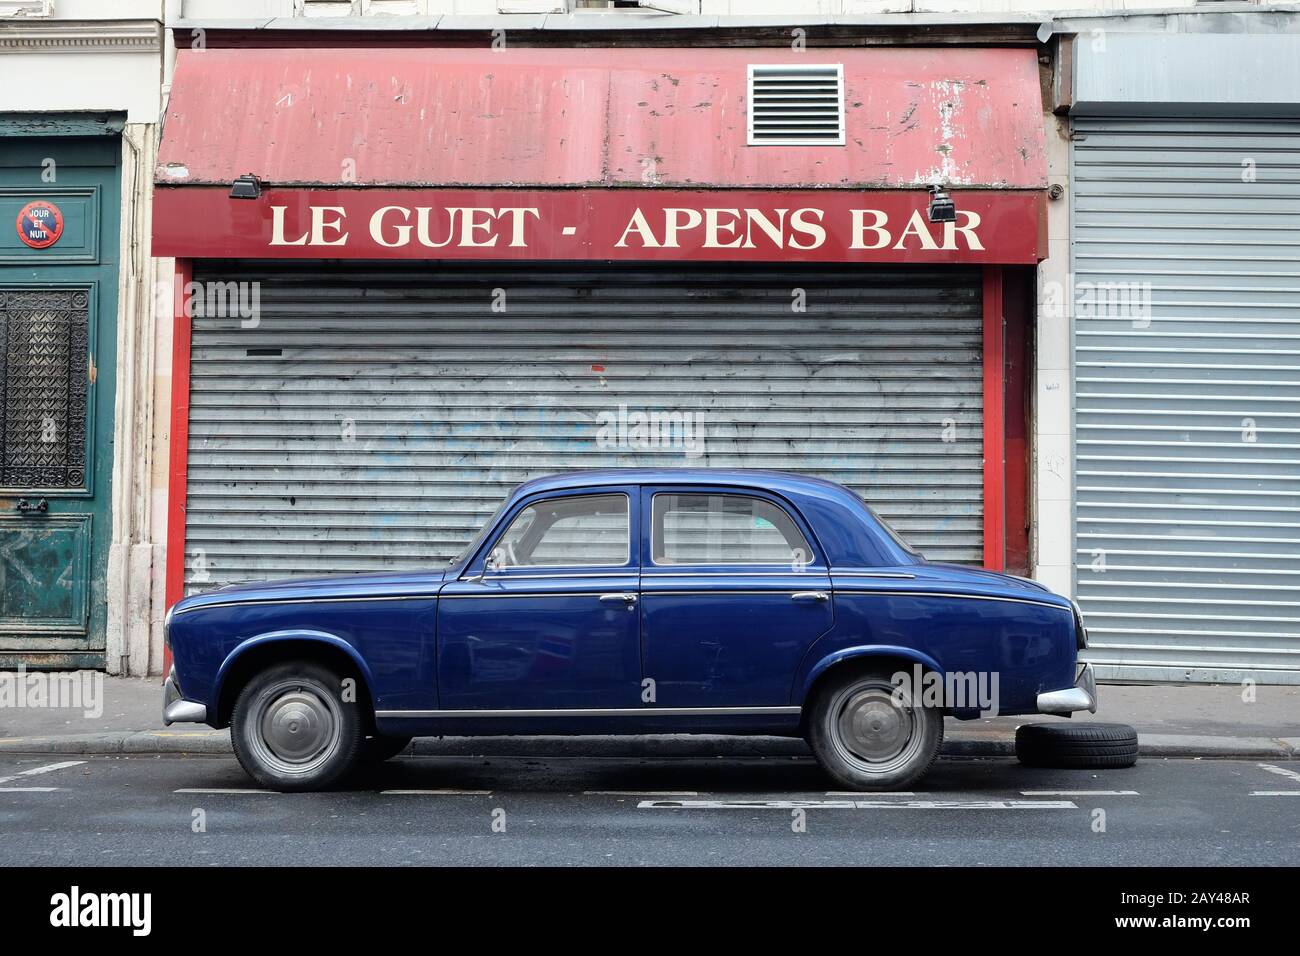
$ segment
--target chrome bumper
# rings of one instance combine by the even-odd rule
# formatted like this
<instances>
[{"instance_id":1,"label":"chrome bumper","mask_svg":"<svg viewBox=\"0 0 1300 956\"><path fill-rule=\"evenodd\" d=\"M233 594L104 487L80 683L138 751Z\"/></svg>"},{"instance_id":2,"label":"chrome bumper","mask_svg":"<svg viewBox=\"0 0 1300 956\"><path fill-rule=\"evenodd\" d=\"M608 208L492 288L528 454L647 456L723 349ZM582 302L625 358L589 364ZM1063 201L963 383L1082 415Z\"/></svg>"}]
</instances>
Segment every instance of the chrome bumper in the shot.
<instances>
[{"instance_id":1,"label":"chrome bumper","mask_svg":"<svg viewBox=\"0 0 1300 956\"><path fill-rule=\"evenodd\" d=\"M169 726L174 723L203 723L207 721L206 705L183 699L177 681L174 666L168 674L164 686L164 698L163 719L164 725Z\"/></svg>"},{"instance_id":2,"label":"chrome bumper","mask_svg":"<svg viewBox=\"0 0 1300 956\"><path fill-rule=\"evenodd\" d=\"M1098 701L1094 673L1090 664L1083 663L1080 668L1073 687L1065 689L1041 693L1037 696L1037 710L1043 714L1068 716L1074 712L1086 710L1092 713L1096 712Z\"/></svg>"}]
</instances>

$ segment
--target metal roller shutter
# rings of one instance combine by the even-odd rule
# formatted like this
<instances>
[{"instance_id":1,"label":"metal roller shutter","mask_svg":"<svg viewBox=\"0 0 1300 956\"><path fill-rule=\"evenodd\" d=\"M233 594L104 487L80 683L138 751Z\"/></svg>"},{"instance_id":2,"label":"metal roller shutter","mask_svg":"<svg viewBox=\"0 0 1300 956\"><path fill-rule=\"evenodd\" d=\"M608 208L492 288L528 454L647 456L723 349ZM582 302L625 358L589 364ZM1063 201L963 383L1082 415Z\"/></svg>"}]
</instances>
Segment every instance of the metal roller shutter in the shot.
<instances>
[{"instance_id":1,"label":"metal roller shutter","mask_svg":"<svg viewBox=\"0 0 1300 956\"><path fill-rule=\"evenodd\" d=\"M1300 682L1300 293L1300 123L1275 121L1081 119L1075 121L1073 271L1077 283L1150 283L1150 318L1076 313L1074 339L1076 379L1076 581L1102 674L1124 678L1235 679L1249 675L1281 682Z\"/></svg>"},{"instance_id":2,"label":"metal roller shutter","mask_svg":"<svg viewBox=\"0 0 1300 956\"><path fill-rule=\"evenodd\" d=\"M212 262L196 264L197 282L259 282L261 310L257 327L243 328L239 317L194 317L187 508L186 581L191 590L260 577L434 566L457 552L512 486L530 477L577 468L620 466L760 467L806 472L841 481L864 493L913 543L934 558L978 563L982 554L981 283L976 269L708 268L589 265L413 265ZM609 447L598 432L620 409L702 414L703 453L689 458L681 448ZM807 311L791 309L803 289Z\"/></svg>"}]
</instances>

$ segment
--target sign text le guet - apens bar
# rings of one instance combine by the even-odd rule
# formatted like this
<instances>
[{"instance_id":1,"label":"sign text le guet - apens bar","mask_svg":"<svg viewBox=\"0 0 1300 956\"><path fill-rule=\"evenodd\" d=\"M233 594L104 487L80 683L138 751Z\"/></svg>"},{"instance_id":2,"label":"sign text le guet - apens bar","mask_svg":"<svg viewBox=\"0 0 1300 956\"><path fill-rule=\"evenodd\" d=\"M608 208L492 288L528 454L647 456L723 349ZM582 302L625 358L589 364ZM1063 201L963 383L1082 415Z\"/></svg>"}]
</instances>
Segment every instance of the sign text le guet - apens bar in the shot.
<instances>
[{"instance_id":1,"label":"sign text le guet - apens bar","mask_svg":"<svg viewBox=\"0 0 1300 956\"><path fill-rule=\"evenodd\" d=\"M615 260L1034 263L1038 258L1041 193L1026 191L956 191L957 222L929 223L925 191L707 191L626 189L578 190L327 190L271 188L255 200L232 200L224 188L188 186L155 190L154 255L183 257Z\"/></svg>"}]
</instances>

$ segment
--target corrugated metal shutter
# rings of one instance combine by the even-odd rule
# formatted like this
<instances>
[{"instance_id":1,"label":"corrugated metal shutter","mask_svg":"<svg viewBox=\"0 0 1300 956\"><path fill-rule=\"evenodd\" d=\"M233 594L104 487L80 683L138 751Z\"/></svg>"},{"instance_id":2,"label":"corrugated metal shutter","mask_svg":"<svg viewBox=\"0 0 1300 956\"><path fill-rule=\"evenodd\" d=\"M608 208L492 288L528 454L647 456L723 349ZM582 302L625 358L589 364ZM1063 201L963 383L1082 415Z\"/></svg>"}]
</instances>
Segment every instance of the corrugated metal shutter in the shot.
<instances>
[{"instance_id":1,"label":"corrugated metal shutter","mask_svg":"<svg viewBox=\"0 0 1300 956\"><path fill-rule=\"evenodd\" d=\"M1235 679L1248 674L1285 682L1300 681L1300 294L1300 123L1275 121L1089 119L1075 121L1073 271L1077 283L1149 283L1150 315L1099 315L1091 305L1075 317L1076 415L1076 576L1079 601L1090 623L1094 661L1107 665L1101 672L1124 678Z\"/></svg>"},{"instance_id":2,"label":"corrugated metal shutter","mask_svg":"<svg viewBox=\"0 0 1300 956\"><path fill-rule=\"evenodd\" d=\"M238 316L193 319L186 580L196 590L231 581L292 574L435 566L459 550L512 486L530 477L577 468L619 466L763 467L814 473L858 489L917 546L937 559L978 562L982 553L981 284L975 269L897 270L728 266L699 269L642 266L211 263L196 268L196 281L259 283L261 312L257 327L243 328ZM683 448L607 447L622 407L634 412L704 413L702 454L692 458Z\"/></svg>"}]
</instances>

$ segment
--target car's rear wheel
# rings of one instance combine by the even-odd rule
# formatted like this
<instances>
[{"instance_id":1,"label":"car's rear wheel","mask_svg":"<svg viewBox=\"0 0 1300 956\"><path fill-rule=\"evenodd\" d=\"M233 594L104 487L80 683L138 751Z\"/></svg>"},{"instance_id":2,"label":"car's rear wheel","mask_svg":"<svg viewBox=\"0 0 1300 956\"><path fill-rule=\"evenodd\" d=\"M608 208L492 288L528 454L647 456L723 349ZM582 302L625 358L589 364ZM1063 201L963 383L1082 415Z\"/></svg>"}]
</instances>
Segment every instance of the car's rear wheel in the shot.
<instances>
[{"instance_id":1,"label":"car's rear wheel","mask_svg":"<svg viewBox=\"0 0 1300 956\"><path fill-rule=\"evenodd\" d=\"M343 699L343 676L315 662L285 662L256 674L242 689L235 703L231 725L231 737L236 757L247 773L263 786L280 791L307 791L327 788L347 772L357 761L364 739L364 725L358 704Z\"/></svg>"},{"instance_id":2,"label":"car's rear wheel","mask_svg":"<svg viewBox=\"0 0 1300 956\"><path fill-rule=\"evenodd\" d=\"M890 680L890 672L880 669L854 669L833 677L816 693L807 729L808 742L822 766L838 783L851 790L880 791L905 788L925 774L939 753L943 735L943 716L940 710L919 705L905 688L896 687Z\"/></svg>"}]
</instances>

